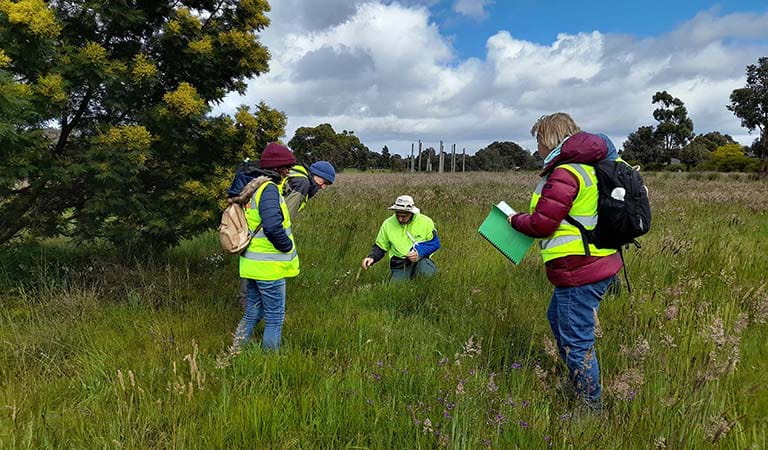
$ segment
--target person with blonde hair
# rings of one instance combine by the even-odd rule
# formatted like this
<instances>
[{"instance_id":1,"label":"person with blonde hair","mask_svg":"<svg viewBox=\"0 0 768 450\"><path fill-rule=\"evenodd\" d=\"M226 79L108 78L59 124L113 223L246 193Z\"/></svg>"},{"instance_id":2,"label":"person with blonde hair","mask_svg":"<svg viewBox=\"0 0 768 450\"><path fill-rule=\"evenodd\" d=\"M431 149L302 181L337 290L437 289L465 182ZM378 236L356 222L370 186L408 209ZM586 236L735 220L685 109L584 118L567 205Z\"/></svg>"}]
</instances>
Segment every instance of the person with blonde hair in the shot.
<instances>
[{"instance_id":1,"label":"person with blonde hair","mask_svg":"<svg viewBox=\"0 0 768 450\"><path fill-rule=\"evenodd\" d=\"M622 266L622 260L615 249L601 249L588 242L587 253L580 229L569 221L576 220L587 230L594 229L597 224L597 179L594 165L607 158L617 159L615 147L606 136L583 132L568 114L560 112L538 118L530 131L537 141L539 154L544 160L544 170L532 196L529 213L518 213L509 217L510 226L527 235L540 239L540 250L548 278L555 287L547 313L560 355L566 364L576 393L590 407L598 410L602 408L599 366L595 349L595 324L601 299Z\"/></svg>"}]
</instances>

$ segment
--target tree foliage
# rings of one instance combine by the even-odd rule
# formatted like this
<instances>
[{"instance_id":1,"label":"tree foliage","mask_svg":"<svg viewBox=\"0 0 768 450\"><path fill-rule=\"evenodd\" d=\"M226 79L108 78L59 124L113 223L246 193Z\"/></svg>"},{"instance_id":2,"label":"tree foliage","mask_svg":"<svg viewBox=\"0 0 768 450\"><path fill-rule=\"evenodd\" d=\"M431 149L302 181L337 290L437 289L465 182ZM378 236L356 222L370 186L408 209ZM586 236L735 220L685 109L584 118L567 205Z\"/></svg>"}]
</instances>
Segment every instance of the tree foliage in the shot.
<instances>
[{"instance_id":1,"label":"tree foliage","mask_svg":"<svg viewBox=\"0 0 768 450\"><path fill-rule=\"evenodd\" d=\"M731 103L726 107L740 119L742 125L751 131L758 130L760 135L756 153L764 158L768 158L768 57L760 57L757 64L748 65L746 69L746 86L732 91L730 98Z\"/></svg>"},{"instance_id":2,"label":"tree foliage","mask_svg":"<svg viewBox=\"0 0 768 450\"><path fill-rule=\"evenodd\" d=\"M697 136L680 151L680 161L689 169L693 168L705 161L708 158L709 154L719 147L731 144L738 144L730 135L717 132L712 132L703 134Z\"/></svg>"},{"instance_id":3,"label":"tree foliage","mask_svg":"<svg viewBox=\"0 0 768 450\"><path fill-rule=\"evenodd\" d=\"M629 135L623 146L622 157L626 160L642 164L649 169L655 169L669 163L671 159L681 157L681 150L688 145L689 141L694 137L692 120L688 117L687 110L681 100L673 96L666 91L659 91L654 94L651 103L658 106L653 113L654 118L659 123L655 126L642 126ZM696 159L698 152L691 149L685 157Z\"/></svg>"},{"instance_id":4,"label":"tree foliage","mask_svg":"<svg viewBox=\"0 0 768 450\"><path fill-rule=\"evenodd\" d=\"M468 170L496 171L502 171L518 169L529 170L533 170L542 166L536 161L533 155L514 142L500 142L496 141L475 153L468 161Z\"/></svg>"},{"instance_id":5,"label":"tree foliage","mask_svg":"<svg viewBox=\"0 0 768 450\"><path fill-rule=\"evenodd\" d=\"M725 172L741 172L752 171L756 169L759 161L746 156L741 145L734 143L720 146L715 149L712 153L708 155L707 160L701 167L707 170L713 170Z\"/></svg>"},{"instance_id":6,"label":"tree foliage","mask_svg":"<svg viewBox=\"0 0 768 450\"><path fill-rule=\"evenodd\" d=\"M656 161L664 163L669 162L669 159L677 156L678 151L684 147L694 136L693 129L694 129L693 122L689 117L683 102L678 98L674 97L666 91L656 92L652 98L652 103L660 106L652 112L654 119L658 121L656 128L654 133L661 143L663 151L663 161Z\"/></svg>"},{"instance_id":7,"label":"tree foliage","mask_svg":"<svg viewBox=\"0 0 768 450\"><path fill-rule=\"evenodd\" d=\"M0 224L0 244L24 232L43 236L63 234L82 239L102 237L115 242L167 245L216 223L217 202L228 167L284 134L285 116L261 103L253 113L243 106L233 118L209 116L210 103L220 102L229 91L244 92L246 79L268 71L269 53L255 35L269 25L267 0L85 1L0 0ZM55 123L54 130L42 134L41 129Z\"/></svg>"},{"instance_id":8,"label":"tree foliage","mask_svg":"<svg viewBox=\"0 0 768 450\"><path fill-rule=\"evenodd\" d=\"M362 170L373 168L389 167L383 164L381 155L369 150L352 131L343 130L341 133L337 133L330 124L325 123L314 127L301 127L297 129L295 135L289 142L289 146L294 152L297 158L302 162L309 163L319 160L324 160L328 161L341 170L345 168L356 168Z\"/></svg>"},{"instance_id":9,"label":"tree foliage","mask_svg":"<svg viewBox=\"0 0 768 450\"><path fill-rule=\"evenodd\" d=\"M654 131L653 126L640 126L638 130L628 135L627 139L623 144L623 149L620 156L627 161L640 164L648 168L658 167L664 159L663 152L659 136Z\"/></svg>"}]
</instances>

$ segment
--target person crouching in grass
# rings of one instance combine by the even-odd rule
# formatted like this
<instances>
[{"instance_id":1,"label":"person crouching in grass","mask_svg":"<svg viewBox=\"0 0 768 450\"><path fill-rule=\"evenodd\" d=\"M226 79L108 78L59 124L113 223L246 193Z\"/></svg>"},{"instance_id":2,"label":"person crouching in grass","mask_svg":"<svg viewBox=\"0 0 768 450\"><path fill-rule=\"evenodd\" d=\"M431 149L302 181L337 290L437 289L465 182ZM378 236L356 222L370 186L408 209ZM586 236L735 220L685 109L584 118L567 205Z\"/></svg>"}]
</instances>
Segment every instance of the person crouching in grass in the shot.
<instances>
[{"instance_id":1,"label":"person crouching in grass","mask_svg":"<svg viewBox=\"0 0 768 450\"><path fill-rule=\"evenodd\" d=\"M386 253L390 253L390 268L392 280L397 281L407 280L420 276L430 277L438 271L434 263L429 256L440 248L440 241L433 221L416 207L412 197L408 195L403 195L398 197L393 205L387 209L394 211L393 215L383 222L370 253L362 262L362 267L367 270L370 266L383 258Z\"/></svg>"}]
</instances>

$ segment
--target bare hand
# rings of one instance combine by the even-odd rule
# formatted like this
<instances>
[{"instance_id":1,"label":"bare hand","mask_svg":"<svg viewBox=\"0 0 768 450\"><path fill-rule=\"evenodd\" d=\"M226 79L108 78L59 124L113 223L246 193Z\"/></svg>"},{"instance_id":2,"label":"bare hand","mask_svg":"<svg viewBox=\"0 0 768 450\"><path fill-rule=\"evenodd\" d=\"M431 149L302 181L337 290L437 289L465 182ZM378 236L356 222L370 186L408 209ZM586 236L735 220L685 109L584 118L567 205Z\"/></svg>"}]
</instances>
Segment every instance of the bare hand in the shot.
<instances>
[{"instance_id":1,"label":"bare hand","mask_svg":"<svg viewBox=\"0 0 768 450\"><path fill-rule=\"evenodd\" d=\"M367 257L362 260L362 268L366 270L373 264L374 264L374 259L369 257Z\"/></svg>"},{"instance_id":2,"label":"bare hand","mask_svg":"<svg viewBox=\"0 0 768 450\"><path fill-rule=\"evenodd\" d=\"M415 250L411 250L407 255L407 259L412 262L417 262L419 258L418 252Z\"/></svg>"},{"instance_id":3,"label":"bare hand","mask_svg":"<svg viewBox=\"0 0 768 450\"><path fill-rule=\"evenodd\" d=\"M509 224L512 225L512 220L515 214L510 214L507 219Z\"/></svg>"}]
</instances>

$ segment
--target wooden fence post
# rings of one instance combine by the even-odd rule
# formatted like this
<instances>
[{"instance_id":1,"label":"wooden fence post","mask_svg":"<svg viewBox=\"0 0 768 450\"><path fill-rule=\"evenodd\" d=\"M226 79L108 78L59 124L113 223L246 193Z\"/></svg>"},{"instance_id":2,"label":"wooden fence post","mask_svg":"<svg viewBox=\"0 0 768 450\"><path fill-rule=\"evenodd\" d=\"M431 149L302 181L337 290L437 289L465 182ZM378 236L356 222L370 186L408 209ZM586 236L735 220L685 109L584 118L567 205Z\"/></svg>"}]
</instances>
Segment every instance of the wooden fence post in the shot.
<instances>
[{"instance_id":1,"label":"wooden fence post","mask_svg":"<svg viewBox=\"0 0 768 450\"><path fill-rule=\"evenodd\" d=\"M439 173L443 173L444 171L444 149L443 142L441 139L440 144L440 151L438 163L439 165Z\"/></svg>"},{"instance_id":2,"label":"wooden fence post","mask_svg":"<svg viewBox=\"0 0 768 450\"><path fill-rule=\"evenodd\" d=\"M456 152L456 144L454 143L452 147L452 151L451 168L451 173L455 173Z\"/></svg>"},{"instance_id":3,"label":"wooden fence post","mask_svg":"<svg viewBox=\"0 0 768 450\"><path fill-rule=\"evenodd\" d=\"M421 172L422 168L421 168L422 148L422 141L420 140L418 140L418 172Z\"/></svg>"},{"instance_id":4,"label":"wooden fence post","mask_svg":"<svg viewBox=\"0 0 768 450\"><path fill-rule=\"evenodd\" d=\"M410 172L413 173L415 169L414 164L414 143L412 143L411 146L410 165Z\"/></svg>"}]
</instances>

